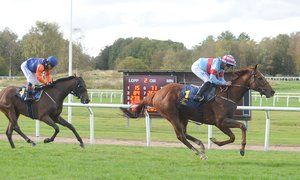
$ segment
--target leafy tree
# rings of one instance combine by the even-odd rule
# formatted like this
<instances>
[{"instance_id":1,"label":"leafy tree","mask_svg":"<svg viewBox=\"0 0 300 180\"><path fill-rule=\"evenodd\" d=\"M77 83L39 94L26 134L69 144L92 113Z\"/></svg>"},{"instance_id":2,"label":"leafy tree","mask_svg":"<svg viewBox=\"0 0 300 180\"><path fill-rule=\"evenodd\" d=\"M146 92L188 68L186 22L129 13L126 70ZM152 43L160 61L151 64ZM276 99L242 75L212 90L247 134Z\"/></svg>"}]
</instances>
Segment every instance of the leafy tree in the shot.
<instances>
[{"instance_id":1,"label":"leafy tree","mask_svg":"<svg viewBox=\"0 0 300 180\"><path fill-rule=\"evenodd\" d=\"M300 32L295 32L297 33L292 33L290 37L290 43L289 54L291 54L293 61L295 65L296 72L299 76L300 72Z\"/></svg>"},{"instance_id":2,"label":"leafy tree","mask_svg":"<svg viewBox=\"0 0 300 180\"><path fill-rule=\"evenodd\" d=\"M101 51L98 56L95 57L95 68L98 69L103 70L107 70L108 68L108 63L110 48L112 47L107 46L102 50Z\"/></svg>"},{"instance_id":3,"label":"leafy tree","mask_svg":"<svg viewBox=\"0 0 300 180\"><path fill-rule=\"evenodd\" d=\"M147 65L140 59L128 56L129 57L127 57L123 59L118 59L117 62L118 62L116 68L116 69L120 70L124 69L135 70L147 70L149 69Z\"/></svg>"},{"instance_id":4,"label":"leafy tree","mask_svg":"<svg viewBox=\"0 0 300 180\"><path fill-rule=\"evenodd\" d=\"M6 63L4 65L7 67L1 69L5 72L2 72L3 75L7 75L11 76L12 74L16 75L18 71L22 59L20 55L20 47L18 42L17 41L17 35L10 30L9 28L6 28L2 31L0 31L0 55Z\"/></svg>"},{"instance_id":5,"label":"leafy tree","mask_svg":"<svg viewBox=\"0 0 300 180\"><path fill-rule=\"evenodd\" d=\"M183 51L173 51L169 50L166 54L163 60L163 65L161 69L166 70L190 70L191 64L192 64L191 55L191 51L181 50Z\"/></svg>"},{"instance_id":6,"label":"leafy tree","mask_svg":"<svg viewBox=\"0 0 300 180\"><path fill-rule=\"evenodd\" d=\"M274 70L273 74L278 73L286 75L290 74L294 74L295 72L294 64L291 56L288 51L289 47L289 36L285 34L281 34L277 36L275 40L275 47L274 51L273 62L272 64L274 68Z\"/></svg>"}]
</instances>

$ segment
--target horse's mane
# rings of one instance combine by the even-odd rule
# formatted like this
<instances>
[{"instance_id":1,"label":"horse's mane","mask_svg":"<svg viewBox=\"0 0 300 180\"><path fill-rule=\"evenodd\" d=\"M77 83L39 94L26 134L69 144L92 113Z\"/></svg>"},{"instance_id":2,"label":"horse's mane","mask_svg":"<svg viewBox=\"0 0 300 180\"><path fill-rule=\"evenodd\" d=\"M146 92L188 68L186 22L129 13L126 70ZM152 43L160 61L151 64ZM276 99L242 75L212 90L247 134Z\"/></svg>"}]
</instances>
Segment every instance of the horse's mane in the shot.
<instances>
[{"instance_id":1,"label":"horse's mane","mask_svg":"<svg viewBox=\"0 0 300 180\"><path fill-rule=\"evenodd\" d=\"M250 67L245 67L247 68L243 68L239 70L233 72L232 74L234 75L231 81L235 81L236 80L243 75L249 72L250 71Z\"/></svg>"},{"instance_id":2,"label":"horse's mane","mask_svg":"<svg viewBox=\"0 0 300 180\"><path fill-rule=\"evenodd\" d=\"M70 77L66 77L58 79L52 82L51 84L43 86L40 88L44 89L48 88L53 87L58 83L70 80L76 77L77 76L68 76Z\"/></svg>"},{"instance_id":3,"label":"horse's mane","mask_svg":"<svg viewBox=\"0 0 300 180\"><path fill-rule=\"evenodd\" d=\"M76 77L74 76L68 76L70 77L66 77L58 79L52 82L54 83L51 84L54 84L65 81L70 80Z\"/></svg>"}]
</instances>

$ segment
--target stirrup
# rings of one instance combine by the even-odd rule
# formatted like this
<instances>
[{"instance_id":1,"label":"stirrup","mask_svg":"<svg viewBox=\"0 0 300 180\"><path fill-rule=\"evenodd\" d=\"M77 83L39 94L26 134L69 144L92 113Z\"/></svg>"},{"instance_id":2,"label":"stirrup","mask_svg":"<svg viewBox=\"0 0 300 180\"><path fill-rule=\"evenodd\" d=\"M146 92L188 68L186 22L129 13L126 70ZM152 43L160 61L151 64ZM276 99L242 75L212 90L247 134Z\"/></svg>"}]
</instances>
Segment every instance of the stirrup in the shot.
<instances>
[{"instance_id":1,"label":"stirrup","mask_svg":"<svg viewBox=\"0 0 300 180\"><path fill-rule=\"evenodd\" d=\"M204 100L204 96L203 95L201 96L196 96L194 99L199 102L203 101Z\"/></svg>"},{"instance_id":2,"label":"stirrup","mask_svg":"<svg viewBox=\"0 0 300 180\"><path fill-rule=\"evenodd\" d=\"M25 97L24 100L24 101L29 102L33 101L33 99L29 97Z\"/></svg>"}]
</instances>

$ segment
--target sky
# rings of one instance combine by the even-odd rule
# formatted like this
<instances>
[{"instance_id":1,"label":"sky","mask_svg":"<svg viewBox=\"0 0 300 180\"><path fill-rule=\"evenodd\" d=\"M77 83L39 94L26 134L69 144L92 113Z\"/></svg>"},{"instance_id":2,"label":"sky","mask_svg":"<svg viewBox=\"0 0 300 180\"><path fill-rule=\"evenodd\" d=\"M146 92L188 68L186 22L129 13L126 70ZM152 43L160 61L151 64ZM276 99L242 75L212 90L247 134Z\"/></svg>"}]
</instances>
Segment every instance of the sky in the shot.
<instances>
[{"instance_id":1,"label":"sky","mask_svg":"<svg viewBox=\"0 0 300 180\"><path fill-rule=\"evenodd\" d=\"M17 34L20 40L34 25L36 21L54 22L58 24L62 33L66 39L70 37L70 14L71 1L73 2L73 14L72 18L73 30L73 41L79 42L83 45L85 53L96 57L104 47L111 45L119 38L140 37L147 37L151 39L166 40L171 40L177 42L182 42L187 48L191 48L201 42L209 35L216 37L225 31L230 31L236 36L243 32L247 33L251 38L258 42L265 37L275 37L279 34L289 34L295 32L300 31L300 0L183 0L0 0L0 31L7 27Z\"/></svg>"}]
</instances>

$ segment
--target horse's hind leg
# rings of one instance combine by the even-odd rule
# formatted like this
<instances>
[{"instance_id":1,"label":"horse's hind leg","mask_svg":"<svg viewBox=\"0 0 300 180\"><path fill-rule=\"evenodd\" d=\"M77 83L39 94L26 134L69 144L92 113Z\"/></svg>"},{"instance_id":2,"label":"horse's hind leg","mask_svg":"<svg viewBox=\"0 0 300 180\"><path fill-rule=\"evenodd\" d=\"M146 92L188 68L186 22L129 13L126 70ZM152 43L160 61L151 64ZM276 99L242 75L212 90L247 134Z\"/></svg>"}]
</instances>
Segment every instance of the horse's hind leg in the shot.
<instances>
[{"instance_id":1,"label":"horse's hind leg","mask_svg":"<svg viewBox=\"0 0 300 180\"><path fill-rule=\"evenodd\" d=\"M172 118L168 118L168 119L171 123L173 126L178 139L190 149L194 151L196 155L199 155L201 159L206 160L207 158L205 154L203 153L205 152L201 152L191 145L188 141L185 134L184 129L181 124L178 117L174 116Z\"/></svg>"},{"instance_id":2,"label":"horse's hind leg","mask_svg":"<svg viewBox=\"0 0 300 180\"><path fill-rule=\"evenodd\" d=\"M10 122L9 122L6 132L6 134L11 146L11 148L15 148L15 146L12 139L13 128L13 124Z\"/></svg>"},{"instance_id":3,"label":"horse's hind leg","mask_svg":"<svg viewBox=\"0 0 300 180\"><path fill-rule=\"evenodd\" d=\"M25 141L29 143L33 146L37 145L29 138L23 133L17 123L14 127L14 130L21 136L25 139Z\"/></svg>"},{"instance_id":4,"label":"horse's hind leg","mask_svg":"<svg viewBox=\"0 0 300 180\"><path fill-rule=\"evenodd\" d=\"M84 145L84 144L81 137L79 135L73 125L68 122L60 116L57 118L57 123L58 123L68 128L73 132L77 139L80 143L80 145L83 149Z\"/></svg>"},{"instance_id":5,"label":"horse's hind leg","mask_svg":"<svg viewBox=\"0 0 300 180\"><path fill-rule=\"evenodd\" d=\"M180 118L180 120L181 120L185 135L187 139L191 141L200 146L201 152L205 153L203 152L205 152L205 148L202 142L203 141L201 141L198 139L186 133L187 132L186 128L188 123L188 120L184 118Z\"/></svg>"},{"instance_id":6,"label":"horse's hind leg","mask_svg":"<svg viewBox=\"0 0 300 180\"><path fill-rule=\"evenodd\" d=\"M202 142L203 141L201 141L198 139L188 134L185 134L187 139L188 139L200 146L201 152L205 153L203 152L205 152L205 148Z\"/></svg>"},{"instance_id":7,"label":"horse's hind leg","mask_svg":"<svg viewBox=\"0 0 300 180\"><path fill-rule=\"evenodd\" d=\"M52 138L48 138L44 139L44 143L46 143L53 142L56 136L59 132L59 128L55 123L49 116L46 116L40 120L46 123L46 124L54 128L55 132L54 133L51 137Z\"/></svg>"},{"instance_id":8,"label":"horse's hind leg","mask_svg":"<svg viewBox=\"0 0 300 180\"><path fill-rule=\"evenodd\" d=\"M15 111L13 107L12 109L11 109L7 112L5 114L8 119L9 119L9 123L6 131L6 134L12 148L15 148L14 141L13 143L12 136L13 130L17 122L17 118L18 116Z\"/></svg>"}]
</instances>

